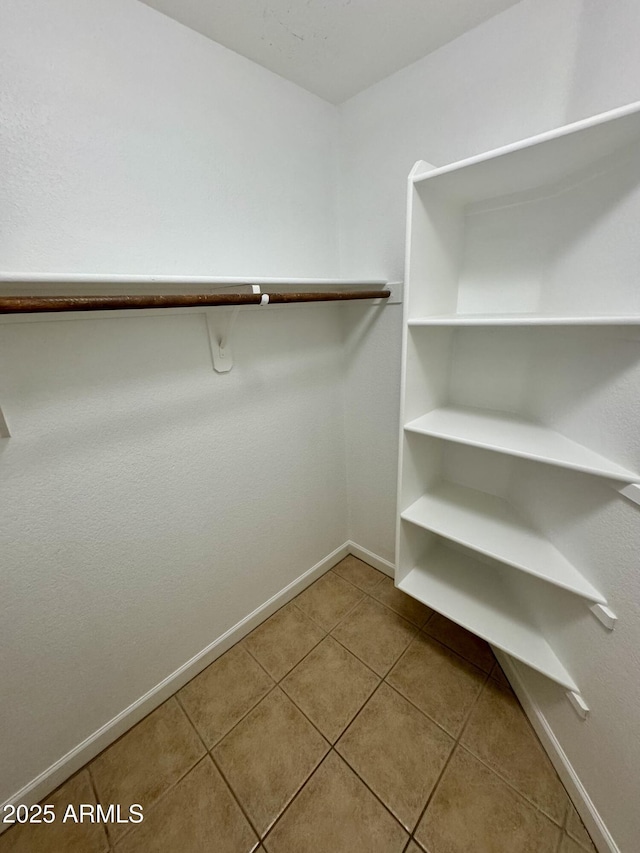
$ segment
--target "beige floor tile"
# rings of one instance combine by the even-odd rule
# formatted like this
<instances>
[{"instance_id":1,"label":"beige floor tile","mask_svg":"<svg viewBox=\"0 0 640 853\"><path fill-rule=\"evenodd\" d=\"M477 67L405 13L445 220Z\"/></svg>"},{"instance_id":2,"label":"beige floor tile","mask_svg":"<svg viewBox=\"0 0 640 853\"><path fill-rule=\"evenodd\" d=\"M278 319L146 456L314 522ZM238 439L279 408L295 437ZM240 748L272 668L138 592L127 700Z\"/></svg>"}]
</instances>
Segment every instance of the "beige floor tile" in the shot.
<instances>
[{"instance_id":1,"label":"beige floor tile","mask_svg":"<svg viewBox=\"0 0 640 853\"><path fill-rule=\"evenodd\" d=\"M385 577L381 583L370 594L379 601L418 627L422 627L433 612L430 608L396 588L391 578Z\"/></svg>"},{"instance_id":2,"label":"beige floor tile","mask_svg":"<svg viewBox=\"0 0 640 853\"><path fill-rule=\"evenodd\" d=\"M146 815L143 822L129 833L115 848L116 853L211 853L249 853L257 847L258 839L209 756L207 756Z\"/></svg>"},{"instance_id":3,"label":"beige floor tile","mask_svg":"<svg viewBox=\"0 0 640 853\"><path fill-rule=\"evenodd\" d=\"M273 687L273 681L248 652L240 645L236 645L224 654L184 687L177 694L191 720L209 747L213 745L224 735Z\"/></svg>"},{"instance_id":4,"label":"beige floor tile","mask_svg":"<svg viewBox=\"0 0 640 853\"><path fill-rule=\"evenodd\" d=\"M286 675L324 636L324 632L292 604L288 604L248 635L244 642L247 649L273 678L278 681Z\"/></svg>"},{"instance_id":5,"label":"beige floor tile","mask_svg":"<svg viewBox=\"0 0 640 853\"><path fill-rule=\"evenodd\" d=\"M0 835L0 853L105 853L109 847L104 824L90 823L75 823L70 820L62 823L67 806L73 805L76 812L79 805L84 803L95 805L96 801L89 777L88 771L84 769L65 783L50 796L43 800L43 804L53 804L56 818L54 822L49 824L28 824L16 825Z\"/></svg>"},{"instance_id":6,"label":"beige floor tile","mask_svg":"<svg viewBox=\"0 0 640 853\"><path fill-rule=\"evenodd\" d=\"M571 802L569 808L566 826L566 832L586 850L595 852L596 849L577 811Z\"/></svg>"},{"instance_id":7,"label":"beige floor tile","mask_svg":"<svg viewBox=\"0 0 640 853\"><path fill-rule=\"evenodd\" d=\"M435 612L424 628L427 633L487 673L491 671L496 661L488 643L440 614Z\"/></svg>"},{"instance_id":8,"label":"beige floor tile","mask_svg":"<svg viewBox=\"0 0 640 853\"><path fill-rule=\"evenodd\" d=\"M127 807L134 802L140 804L146 810L202 757L206 750L176 699L172 697L123 736L94 760L90 766L99 800L105 806L112 803ZM129 829L129 825L109 824L109 833L116 839Z\"/></svg>"},{"instance_id":9,"label":"beige floor tile","mask_svg":"<svg viewBox=\"0 0 640 853\"><path fill-rule=\"evenodd\" d=\"M363 597L364 593L331 571L324 575L294 600L295 605L326 631L330 631Z\"/></svg>"},{"instance_id":10,"label":"beige floor tile","mask_svg":"<svg viewBox=\"0 0 640 853\"><path fill-rule=\"evenodd\" d=\"M423 714L386 684L382 684L338 742L336 749L357 773L409 831L413 830L432 790L454 746L454 741Z\"/></svg>"},{"instance_id":11,"label":"beige floor tile","mask_svg":"<svg viewBox=\"0 0 640 853\"><path fill-rule=\"evenodd\" d=\"M263 835L280 814L325 755L330 746L327 742L280 689L276 688L251 711L213 750L213 756L259 833Z\"/></svg>"},{"instance_id":12,"label":"beige floor tile","mask_svg":"<svg viewBox=\"0 0 640 853\"><path fill-rule=\"evenodd\" d=\"M406 847L405 853L424 853L424 852L413 839L407 848Z\"/></svg>"},{"instance_id":13,"label":"beige floor tile","mask_svg":"<svg viewBox=\"0 0 640 853\"><path fill-rule=\"evenodd\" d=\"M387 681L402 694L455 737L459 734L465 719L477 697L485 680L485 673L423 634L419 634L387 677Z\"/></svg>"},{"instance_id":14,"label":"beige floor tile","mask_svg":"<svg viewBox=\"0 0 640 853\"><path fill-rule=\"evenodd\" d=\"M306 715L333 744L363 705L381 680L369 669L331 637L326 637L281 683L282 688Z\"/></svg>"},{"instance_id":15,"label":"beige floor tile","mask_svg":"<svg viewBox=\"0 0 640 853\"><path fill-rule=\"evenodd\" d=\"M333 571L344 579L353 584L365 592L370 593L378 586L385 577L383 573L374 568L350 554L334 567Z\"/></svg>"},{"instance_id":16,"label":"beige floor tile","mask_svg":"<svg viewBox=\"0 0 640 853\"><path fill-rule=\"evenodd\" d=\"M407 834L343 761L333 751L313 776L263 843L269 853L402 853L408 838Z\"/></svg>"},{"instance_id":17,"label":"beige floor tile","mask_svg":"<svg viewBox=\"0 0 640 853\"><path fill-rule=\"evenodd\" d=\"M416 634L416 628L392 611L375 601L366 597L332 632L333 636L379 675L384 676L406 648Z\"/></svg>"},{"instance_id":18,"label":"beige floor tile","mask_svg":"<svg viewBox=\"0 0 640 853\"><path fill-rule=\"evenodd\" d=\"M461 740L466 747L557 823L562 826L568 803L568 797L555 771L512 692L505 689L490 678L473 711Z\"/></svg>"},{"instance_id":19,"label":"beige floor tile","mask_svg":"<svg viewBox=\"0 0 640 853\"><path fill-rule=\"evenodd\" d=\"M503 781L463 749L457 748L415 833L417 840L431 853L470 853L474 851L485 853L554 853L559 841L560 829L506 785Z\"/></svg>"},{"instance_id":20,"label":"beige floor tile","mask_svg":"<svg viewBox=\"0 0 640 853\"><path fill-rule=\"evenodd\" d=\"M576 841L566 834L563 837L559 852L560 853L585 853L585 851L595 850L592 844L590 847L584 847L576 842Z\"/></svg>"}]
</instances>

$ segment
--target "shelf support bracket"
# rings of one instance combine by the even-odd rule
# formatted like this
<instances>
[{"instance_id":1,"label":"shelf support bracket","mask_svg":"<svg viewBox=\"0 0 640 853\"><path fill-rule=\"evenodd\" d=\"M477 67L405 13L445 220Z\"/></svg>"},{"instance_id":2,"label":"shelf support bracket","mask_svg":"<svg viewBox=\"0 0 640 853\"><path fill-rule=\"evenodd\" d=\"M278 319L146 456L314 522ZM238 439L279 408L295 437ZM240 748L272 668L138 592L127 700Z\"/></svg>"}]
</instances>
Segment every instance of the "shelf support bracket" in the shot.
<instances>
[{"instance_id":1,"label":"shelf support bracket","mask_svg":"<svg viewBox=\"0 0 640 853\"><path fill-rule=\"evenodd\" d=\"M590 710L580 693L572 691L567 691L566 695L570 703L580 718L585 720L589 717Z\"/></svg>"},{"instance_id":2,"label":"shelf support bracket","mask_svg":"<svg viewBox=\"0 0 640 853\"><path fill-rule=\"evenodd\" d=\"M640 484L632 483L622 488L618 489L619 493L631 501L636 503L640 505Z\"/></svg>"},{"instance_id":3,"label":"shelf support bracket","mask_svg":"<svg viewBox=\"0 0 640 853\"><path fill-rule=\"evenodd\" d=\"M3 412L2 408L0 406L0 438L10 438L11 434L8 424Z\"/></svg>"},{"instance_id":4,"label":"shelf support bracket","mask_svg":"<svg viewBox=\"0 0 640 853\"><path fill-rule=\"evenodd\" d=\"M595 604L589 608L594 615L607 629L611 631L614 629L617 618L616 614L607 606L600 604Z\"/></svg>"}]
</instances>

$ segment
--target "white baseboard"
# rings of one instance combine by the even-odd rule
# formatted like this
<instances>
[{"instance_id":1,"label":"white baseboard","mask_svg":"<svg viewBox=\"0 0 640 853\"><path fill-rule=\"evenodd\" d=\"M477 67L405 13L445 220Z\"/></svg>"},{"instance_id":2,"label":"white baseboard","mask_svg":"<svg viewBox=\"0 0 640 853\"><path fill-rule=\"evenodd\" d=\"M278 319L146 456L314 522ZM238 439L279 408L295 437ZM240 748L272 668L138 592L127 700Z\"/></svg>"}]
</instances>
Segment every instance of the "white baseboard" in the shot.
<instances>
[{"instance_id":1,"label":"white baseboard","mask_svg":"<svg viewBox=\"0 0 640 853\"><path fill-rule=\"evenodd\" d=\"M591 799L536 701L532 697L525 685L516 662L502 651L494 648L494 652L521 704L575 806L599 853L621 853L619 849Z\"/></svg>"},{"instance_id":2,"label":"white baseboard","mask_svg":"<svg viewBox=\"0 0 640 853\"><path fill-rule=\"evenodd\" d=\"M0 811L8 804L35 804L45 797L129 729L151 712L257 626L350 553L355 555L388 573L387 562L350 542L346 542L329 554L171 674L157 685L83 741L7 800L0 805ZM0 823L0 834L10 825Z\"/></svg>"},{"instance_id":3,"label":"white baseboard","mask_svg":"<svg viewBox=\"0 0 640 853\"><path fill-rule=\"evenodd\" d=\"M351 541L347 543L348 552L394 579L395 573L395 568L394 564L382 558L365 548Z\"/></svg>"}]
</instances>

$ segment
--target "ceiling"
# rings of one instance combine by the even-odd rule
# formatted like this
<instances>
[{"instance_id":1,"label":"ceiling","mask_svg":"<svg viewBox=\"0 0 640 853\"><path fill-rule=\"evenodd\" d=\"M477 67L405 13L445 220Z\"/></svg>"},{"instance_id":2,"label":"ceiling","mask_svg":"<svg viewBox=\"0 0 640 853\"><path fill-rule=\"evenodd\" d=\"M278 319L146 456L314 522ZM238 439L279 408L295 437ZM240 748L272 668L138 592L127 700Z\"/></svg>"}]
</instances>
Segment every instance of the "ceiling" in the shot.
<instances>
[{"instance_id":1,"label":"ceiling","mask_svg":"<svg viewBox=\"0 0 640 853\"><path fill-rule=\"evenodd\" d=\"M520 0L141 0L147 4L189 27L333 103L340 103L362 90L422 57L505 9L516 4Z\"/></svg>"}]
</instances>

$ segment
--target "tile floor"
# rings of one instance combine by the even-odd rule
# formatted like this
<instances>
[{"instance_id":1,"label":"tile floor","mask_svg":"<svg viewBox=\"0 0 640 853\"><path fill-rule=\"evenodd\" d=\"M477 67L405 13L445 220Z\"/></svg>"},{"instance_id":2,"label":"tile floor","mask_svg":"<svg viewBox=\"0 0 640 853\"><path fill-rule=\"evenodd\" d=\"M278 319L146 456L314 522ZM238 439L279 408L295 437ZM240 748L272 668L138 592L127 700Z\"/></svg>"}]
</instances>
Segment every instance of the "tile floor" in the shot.
<instances>
[{"instance_id":1,"label":"tile floor","mask_svg":"<svg viewBox=\"0 0 640 853\"><path fill-rule=\"evenodd\" d=\"M265 622L91 762L45 801L56 804L58 815L68 803L142 804L145 816L142 824L61 824L14 827L0 837L0 853L251 853L580 853L596 851L487 644L395 589L390 579L354 557L348 557Z\"/></svg>"}]
</instances>

